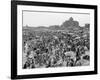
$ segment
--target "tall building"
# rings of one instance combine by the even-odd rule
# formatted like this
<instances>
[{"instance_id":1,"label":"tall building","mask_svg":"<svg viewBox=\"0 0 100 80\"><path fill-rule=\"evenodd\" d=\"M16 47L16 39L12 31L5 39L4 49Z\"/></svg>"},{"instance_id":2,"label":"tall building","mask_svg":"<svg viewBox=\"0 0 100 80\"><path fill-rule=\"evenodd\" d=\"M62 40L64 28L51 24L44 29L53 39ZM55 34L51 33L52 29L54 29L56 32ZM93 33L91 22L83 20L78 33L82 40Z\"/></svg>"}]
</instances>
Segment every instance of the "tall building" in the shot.
<instances>
[{"instance_id":1,"label":"tall building","mask_svg":"<svg viewBox=\"0 0 100 80\"><path fill-rule=\"evenodd\" d=\"M60 26L65 28L70 27L76 27L74 28L79 27L79 22L78 21L74 21L74 20L71 16L68 21L67 19L64 23L63 21L63 24Z\"/></svg>"},{"instance_id":2,"label":"tall building","mask_svg":"<svg viewBox=\"0 0 100 80\"><path fill-rule=\"evenodd\" d=\"M90 24L86 23L88 24L85 24L85 28L90 29Z\"/></svg>"}]
</instances>

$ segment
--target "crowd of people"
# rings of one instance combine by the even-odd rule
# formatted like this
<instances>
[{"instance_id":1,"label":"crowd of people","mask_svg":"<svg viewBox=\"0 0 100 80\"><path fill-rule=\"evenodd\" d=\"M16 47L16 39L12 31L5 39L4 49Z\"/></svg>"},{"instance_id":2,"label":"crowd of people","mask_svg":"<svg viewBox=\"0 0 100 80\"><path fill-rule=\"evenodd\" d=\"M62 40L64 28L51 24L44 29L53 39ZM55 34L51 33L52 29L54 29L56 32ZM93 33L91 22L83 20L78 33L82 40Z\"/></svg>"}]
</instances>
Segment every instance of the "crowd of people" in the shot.
<instances>
[{"instance_id":1,"label":"crowd of people","mask_svg":"<svg viewBox=\"0 0 100 80\"><path fill-rule=\"evenodd\" d=\"M33 31L23 30L23 69L25 69L30 68L28 69L36 68L40 68L44 67L42 68L57 67L67 67L84 66L88 66L90 63L90 52L89 54L90 48L90 44L89 33L85 33L84 31L76 32L72 31L74 32L60 31Z\"/></svg>"}]
</instances>

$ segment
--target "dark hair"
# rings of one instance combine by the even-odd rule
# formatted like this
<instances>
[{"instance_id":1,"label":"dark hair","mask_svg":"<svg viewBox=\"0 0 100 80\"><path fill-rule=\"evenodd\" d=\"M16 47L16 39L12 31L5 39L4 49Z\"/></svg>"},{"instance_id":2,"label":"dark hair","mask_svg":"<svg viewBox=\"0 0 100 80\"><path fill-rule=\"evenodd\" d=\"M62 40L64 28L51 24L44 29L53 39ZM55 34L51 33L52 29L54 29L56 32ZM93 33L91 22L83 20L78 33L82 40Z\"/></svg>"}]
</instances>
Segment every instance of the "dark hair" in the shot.
<instances>
[{"instance_id":1,"label":"dark hair","mask_svg":"<svg viewBox=\"0 0 100 80\"><path fill-rule=\"evenodd\" d=\"M84 57L83 55L83 59L90 60L90 56L89 55L85 55Z\"/></svg>"}]
</instances>

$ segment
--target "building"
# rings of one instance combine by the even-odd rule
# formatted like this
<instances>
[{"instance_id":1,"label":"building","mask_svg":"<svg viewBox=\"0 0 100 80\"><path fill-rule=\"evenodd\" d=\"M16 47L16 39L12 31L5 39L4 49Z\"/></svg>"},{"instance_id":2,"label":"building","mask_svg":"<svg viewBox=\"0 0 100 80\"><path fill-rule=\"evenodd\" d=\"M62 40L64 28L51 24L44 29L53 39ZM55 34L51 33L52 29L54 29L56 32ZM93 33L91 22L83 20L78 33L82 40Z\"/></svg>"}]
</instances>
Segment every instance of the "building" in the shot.
<instances>
[{"instance_id":1,"label":"building","mask_svg":"<svg viewBox=\"0 0 100 80\"><path fill-rule=\"evenodd\" d=\"M88 24L85 24L85 28L90 29L90 24L86 23Z\"/></svg>"},{"instance_id":2,"label":"building","mask_svg":"<svg viewBox=\"0 0 100 80\"><path fill-rule=\"evenodd\" d=\"M71 16L68 21L67 19L64 23L63 21L63 24L60 26L65 28L72 27L76 27L74 28L79 27L79 22L78 21L74 21L74 20Z\"/></svg>"}]
</instances>

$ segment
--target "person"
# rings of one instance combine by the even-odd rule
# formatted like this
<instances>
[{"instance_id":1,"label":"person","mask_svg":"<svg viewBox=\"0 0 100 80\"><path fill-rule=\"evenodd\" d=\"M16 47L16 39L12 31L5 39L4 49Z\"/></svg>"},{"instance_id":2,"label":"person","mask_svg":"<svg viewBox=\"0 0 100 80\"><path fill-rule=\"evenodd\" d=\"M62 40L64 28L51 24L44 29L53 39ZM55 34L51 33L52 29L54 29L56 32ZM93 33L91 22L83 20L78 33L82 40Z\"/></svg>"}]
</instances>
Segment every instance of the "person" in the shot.
<instances>
[{"instance_id":1,"label":"person","mask_svg":"<svg viewBox=\"0 0 100 80\"><path fill-rule=\"evenodd\" d=\"M27 58L27 61L25 63L23 68L25 69L27 68L31 69L29 68L34 68L35 66L34 67L34 62L32 58Z\"/></svg>"}]
</instances>

